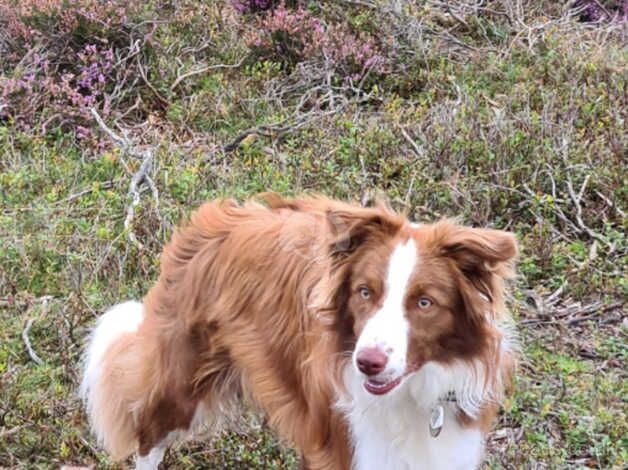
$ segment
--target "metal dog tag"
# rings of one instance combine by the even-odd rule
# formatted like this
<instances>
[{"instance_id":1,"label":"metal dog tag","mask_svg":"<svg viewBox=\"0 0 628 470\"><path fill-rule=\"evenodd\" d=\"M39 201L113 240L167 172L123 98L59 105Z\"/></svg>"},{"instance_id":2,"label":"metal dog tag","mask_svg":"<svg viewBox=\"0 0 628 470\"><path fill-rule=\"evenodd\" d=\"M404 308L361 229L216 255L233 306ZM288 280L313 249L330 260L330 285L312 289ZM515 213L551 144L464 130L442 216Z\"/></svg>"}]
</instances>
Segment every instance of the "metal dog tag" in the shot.
<instances>
[{"instance_id":1,"label":"metal dog tag","mask_svg":"<svg viewBox=\"0 0 628 470\"><path fill-rule=\"evenodd\" d=\"M444 422L444 408L441 404L437 404L431 411L429 426L430 435L433 437L437 437L440 433L442 429Z\"/></svg>"}]
</instances>

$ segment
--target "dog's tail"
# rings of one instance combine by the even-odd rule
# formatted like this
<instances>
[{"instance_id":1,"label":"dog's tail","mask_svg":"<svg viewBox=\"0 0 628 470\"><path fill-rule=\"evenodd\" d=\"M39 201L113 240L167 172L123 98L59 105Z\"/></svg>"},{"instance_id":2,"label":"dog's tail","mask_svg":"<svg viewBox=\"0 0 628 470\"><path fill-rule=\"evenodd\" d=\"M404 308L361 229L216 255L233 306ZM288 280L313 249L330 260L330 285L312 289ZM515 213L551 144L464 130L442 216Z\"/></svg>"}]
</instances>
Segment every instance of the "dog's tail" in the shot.
<instances>
[{"instance_id":1,"label":"dog's tail","mask_svg":"<svg viewBox=\"0 0 628 470\"><path fill-rule=\"evenodd\" d=\"M151 361L146 361L146 351L137 332L144 318L143 307L140 302L128 301L112 308L99 318L90 338L84 357L83 379L80 388L80 394L85 404L91 427L99 442L116 460L122 459L134 452L137 446L136 425L138 412L143 408L146 398L146 380L150 373L147 369Z\"/></svg>"}]
</instances>

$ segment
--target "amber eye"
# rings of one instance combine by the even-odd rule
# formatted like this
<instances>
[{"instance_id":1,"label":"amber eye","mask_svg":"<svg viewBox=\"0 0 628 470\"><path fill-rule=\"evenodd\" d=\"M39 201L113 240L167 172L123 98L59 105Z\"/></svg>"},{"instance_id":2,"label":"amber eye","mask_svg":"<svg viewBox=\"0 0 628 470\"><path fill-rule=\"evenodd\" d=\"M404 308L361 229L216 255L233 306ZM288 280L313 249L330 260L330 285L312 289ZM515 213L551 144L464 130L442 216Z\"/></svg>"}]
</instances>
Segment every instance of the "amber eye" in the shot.
<instances>
[{"instance_id":1,"label":"amber eye","mask_svg":"<svg viewBox=\"0 0 628 470\"><path fill-rule=\"evenodd\" d=\"M362 298L366 300L369 299L371 294L369 289L366 287L361 287L359 290L359 292Z\"/></svg>"},{"instance_id":2,"label":"amber eye","mask_svg":"<svg viewBox=\"0 0 628 470\"><path fill-rule=\"evenodd\" d=\"M417 306L422 309L427 309L432 306L433 303L432 302L429 298L425 297L422 297L418 299Z\"/></svg>"}]
</instances>

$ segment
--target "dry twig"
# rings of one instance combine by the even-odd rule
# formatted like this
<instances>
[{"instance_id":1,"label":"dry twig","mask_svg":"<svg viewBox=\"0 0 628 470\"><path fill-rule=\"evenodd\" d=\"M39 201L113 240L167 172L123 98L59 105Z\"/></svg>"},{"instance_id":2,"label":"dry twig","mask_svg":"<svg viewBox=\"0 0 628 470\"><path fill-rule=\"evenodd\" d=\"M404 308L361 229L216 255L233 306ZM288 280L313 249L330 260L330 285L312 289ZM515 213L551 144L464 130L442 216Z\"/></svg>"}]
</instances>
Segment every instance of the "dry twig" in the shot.
<instances>
[{"instance_id":1,"label":"dry twig","mask_svg":"<svg viewBox=\"0 0 628 470\"><path fill-rule=\"evenodd\" d=\"M402 135L410 145L412 148L417 157L422 158L424 158L426 154L424 149L421 148L416 142L408 133L404 128L400 126L400 130Z\"/></svg>"},{"instance_id":2,"label":"dry twig","mask_svg":"<svg viewBox=\"0 0 628 470\"><path fill-rule=\"evenodd\" d=\"M194 70L188 72L181 75L177 77L173 83L170 88L171 91L175 89L182 81L192 76L207 72L211 70L224 68L222 69L236 68L240 67L243 63L245 59L244 58L234 64L216 64L207 66Z\"/></svg>"},{"instance_id":3,"label":"dry twig","mask_svg":"<svg viewBox=\"0 0 628 470\"><path fill-rule=\"evenodd\" d=\"M26 424L22 424L14 427L10 429L4 429L0 431L0 439L3 439L9 436L18 432L26 426Z\"/></svg>"},{"instance_id":4,"label":"dry twig","mask_svg":"<svg viewBox=\"0 0 628 470\"><path fill-rule=\"evenodd\" d=\"M44 362L37 354L34 349L30 340L29 333L32 326L35 321L35 318L29 318L24 329L22 332L22 338L30 358L34 362L39 365L45 364ZM42 309L39 317L45 316L47 312L48 308L48 304L49 300L53 298L52 296L44 296L40 298L42 305Z\"/></svg>"},{"instance_id":5,"label":"dry twig","mask_svg":"<svg viewBox=\"0 0 628 470\"><path fill-rule=\"evenodd\" d=\"M128 194L131 199L124 222L124 227L128 234L128 240L140 249L143 249L143 244L138 241L132 227L136 207L139 203L141 197L139 188L145 182L152 193L155 202L158 218L161 220L159 213L159 194L156 186L150 176L154 159L152 149L148 148L141 149L125 136L123 137L119 135L106 125L96 110L92 107L90 111L98 124L109 136L113 141L119 145L124 152L141 160L140 166L138 170L133 176L130 183Z\"/></svg>"},{"instance_id":6,"label":"dry twig","mask_svg":"<svg viewBox=\"0 0 628 470\"><path fill-rule=\"evenodd\" d=\"M25 345L30 358L38 365L42 365L43 363L42 359L37 355L33 348L30 340L28 335L31 327L35 320L32 318L27 321L26 328L22 331L22 338Z\"/></svg>"},{"instance_id":7,"label":"dry twig","mask_svg":"<svg viewBox=\"0 0 628 470\"><path fill-rule=\"evenodd\" d=\"M57 205L67 203L80 198L85 195L92 193L94 190L93 186L77 193L72 194L67 197L54 202L52 205ZM100 183L99 184L99 189L108 189L112 188L114 184L114 180L110 180Z\"/></svg>"},{"instance_id":8,"label":"dry twig","mask_svg":"<svg viewBox=\"0 0 628 470\"><path fill-rule=\"evenodd\" d=\"M525 319L520 322L521 325L529 327L544 325L564 324L568 326L572 326L588 320L603 318L601 314L615 310L622 306L622 302L617 302L610 304L606 304L601 301L594 301L584 305L580 302L574 302L569 299L561 300L560 295L567 284L563 284L553 293L545 298L541 296L533 290L526 291L526 293L534 302L534 308L536 311L536 318Z\"/></svg>"},{"instance_id":9,"label":"dry twig","mask_svg":"<svg viewBox=\"0 0 628 470\"><path fill-rule=\"evenodd\" d=\"M137 63L139 71L143 81L163 105L171 105L171 103L159 93L159 92L151 83L148 79L147 75L143 67L139 56L137 56Z\"/></svg>"}]
</instances>

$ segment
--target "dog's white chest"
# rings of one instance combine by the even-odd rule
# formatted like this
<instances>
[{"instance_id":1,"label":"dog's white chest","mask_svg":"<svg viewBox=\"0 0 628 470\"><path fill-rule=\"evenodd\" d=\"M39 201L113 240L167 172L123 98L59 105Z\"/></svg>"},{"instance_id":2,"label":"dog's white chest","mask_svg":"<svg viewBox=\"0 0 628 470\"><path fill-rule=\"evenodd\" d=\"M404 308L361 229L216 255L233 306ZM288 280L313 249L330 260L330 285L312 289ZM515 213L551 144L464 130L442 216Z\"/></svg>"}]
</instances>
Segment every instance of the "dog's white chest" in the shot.
<instances>
[{"instance_id":1,"label":"dog's white chest","mask_svg":"<svg viewBox=\"0 0 628 470\"><path fill-rule=\"evenodd\" d=\"M367 411L362 416L354 415L350 416L351 430L355 447L355 470L472 470L478 467L482 454L483 443L480 431L473 429L462 429L455 421L450 411L446 411L445 425L438 437L432 437L429 432L428 422L429 416L414 409L414 421L410 416L385 416L379 413L375 416Z\"/></svg>"},{"instance_id":2,"label":"dog's white chest","mask_svg":"<svg viewBox=\"0 0 628 470\"><path fill-rule=\"evenodd\" d=\"M479 465L483 455L484 444L482 435L478 429L464 428L459 425L450 406L445 406L444 424L438 437L432 437L429 429L430 410L421 408L402 390L393 396L374 397L361 389L361 385L355 383L350 388L353 396L351 403L338 403L344 411L349 422L354 448L354 470L475 470Z\"/></svg>"}]
</instances>

